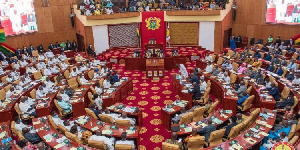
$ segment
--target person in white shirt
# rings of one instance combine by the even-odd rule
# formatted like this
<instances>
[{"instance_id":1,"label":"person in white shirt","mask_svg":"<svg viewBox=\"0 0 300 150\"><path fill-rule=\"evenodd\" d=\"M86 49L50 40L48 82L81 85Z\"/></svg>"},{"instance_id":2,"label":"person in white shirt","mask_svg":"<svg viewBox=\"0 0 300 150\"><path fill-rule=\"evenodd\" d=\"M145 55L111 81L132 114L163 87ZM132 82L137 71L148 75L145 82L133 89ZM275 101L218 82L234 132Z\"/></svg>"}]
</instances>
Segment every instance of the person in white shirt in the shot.
<instances>
[{"instance_id":1,"label":"person in white shirt","mask_svg":"<svg viewBox=\"0 0 300 150\"><path fill-rule=\"evenodd\" d=\"M111 84L108 77L104 80L103 85L104 89L107 89L111 87Z\"/></svg>"},{"instance_id":2,"label":"person in white shirt","mask_svg":"<svg viewBox=\"0 0 300 150\"><path fill-rule=\"evenodd\" d=\"M57 56L54 56L53 60L54 64L58 64L60 61Z\"/></svg>"},{"instance_id":3,"label":"person in white shirt","mask_svg":"<svg viewBox=\"0 0 300 150\"><path fill-rule=\"evenodd\" d=\"M101 70L101 74L103 75L104 73L108 73L109 72L109 68L108 68L105 66L103 66Z\"/></svg>"},{"instance_id":4,"label":"person in white shirt","mask_svg":"<svg viewBox=\"0 0 300 150\"><path fill-rule=\"evenodd\" d=\"M123 112L120 118L117 119L120 120L129 120L131 125L134 126L136 125L136 120L133 118L131 118L127 117L127 116L126 112Z\"/></svg>"},{"instance_id":5,"label":"person in white shirt","mask_svg":"<svg viewBox=\"0 0 300 150\"><path fill-rule=\"evenodd\" d=\"M39 61L43 61L47 58L45 56L40 53L39 56L38 60L39 58Z\"/></svg>"},{"instance_id":6,"label":"person in white shirt","mask_svg":"<svg viewBox=\"0 0 300 150\"><path fill-rule=\"evenodd\" d=\"M203 93L204 93L205 89L206 91L207 84L205 80L204 81L204 76L201 76L200 79L200 92Z\"/></svg>"},{"instance_id":7,"label":"person in white shirt","mask_svg":"<svg viewBox=\"0 0 300 150\"><path fill-rule=\"evenodd\" d=\"M0 75L4 74L4 71L1 65L0 67Z\"/></svg>"},{"instance_id":8,"label":"person in white shirt","mask_svg":"<svg viewBox=\"0 0 300 150\"><path fill-rule=\"evenodd\" d=\"M228 76L228 72L226 72L225 71L224 76L223 78L226 83L230 83L230 77Z\"/></svg>"},{"instance_id":9,"label":"person in white shirt","mask_svg":"<svg viewBox=\"0 0 300 150\"><path fill-rule=\"evenodd\" d=\"M180 70L179 71L184 78L187 78L188 77L188 73L185 66L183 64L179 64L179 66L178 66Z\"/></svg>"},{"instance_id":10,"label":"person in white shirt","mask_svg":"<svg viewBox=\"0 0 300 150\"><path fill-rule=\"evenodd\" d=\"M23 88L15 83L14 84L13 82L12 87L14 87L15 90L19 91L23 91Z\"/></svg>"},{"instance_id":11,"label":"person in white shirt","mask_svg":"<svg viewBox=\"0 0 300 150\"><path fill-rule=\"evenodd\" d=\"M72 77L76 77L77 76L77 72L76 68L73 68L73 69L70 74L70 79Z\"/></svg>"},{"instance_id":12,"label":"person in white shirt","mask_svg":"<svg viewBox=\"0 0 300 150\"><path fill-rule=\"evenodd\" d=\"M14 119L15 123L15 128L22 133L22 129L25 128L29 128L30 129L30 133L36 133L35 129L31 126L23 124L21 121L22 120L18 117L20 116L16 116Z\"/></svg>"},{"instance_id":13,"label":"person in white shirt","mask_svg":"<svg viewBox=\"0 0 300 150\"><path fill-rule=\"evenodd\" d=\"M135 150L136 147L133 140L126 140L127 134L128 133L124 132L121 134L121 140L116 141L116 144L128 144L132 145L132 150Z\"/></svg>"},{"instance_id":14,"label":"person in white shirt","mask_svg":"<svg viewBox=\"0 0 300 150\"><path fill-rule=\"evenodd\" d=\"M101 77L100 73L98 68L97 67L94 71L93 79L96 79Z\"/></svg>"},{"instance_id":15,"label":"person in white shirt","mask_svg":"<svg viewBox=\"0 0 300 150\"><path fill-rule=\"evenodd\" d=\"M205 72L207 72L211 73L213 70L213 64L212 66L211 62L207 62L207 65L205 69Z\"/></svg>"},{"instance_id":16,"label":"person in white shirt","mask_svg":"<svg viewBox=\"0 0 300 150\"><path fill-rule=\"evenodd\" d=\"M65 54L63 52L61 55L60 54L58 58L62 61L65 61L67 58Z\"/></svg>"},{"instance_id":17,"label":"person in white shirt","mask_svg":"<svg viewBox=\"0 0 300 150\"><path fill-rule=\"evenodd\" d=\"M93 66L101 65L99 64L101 63L100 60L95 59L93 62Z\"/></svg>"},{"instance_id":18,"label":"person in white shirt","mask_svg":"<svg viewBox=\"0 0 300 150\"><path fill-rule=\"evenodd\" d=\"M45 78L47 79L44 81L44 82L47 88L52 88L54 85L55 84L51 81L49 76Z\"/></svg>"},{"instance_id":19,"label":"person in white shirt","mask_svg":"<svg viewBox=\"0 0 300 150\"><path fill-rule=\"evenodd\" d=\"M45 70L44 68L44 73L43 71L44 76L50 76L52 74L49 66L47 66Z\"/></svg>"},{"instance_id":20,"label":"person in white shirt","mask_svg":"<svg viewBox=\"0 0 300 150\"><path fill-rule=\"evenodd\" d=\"M14 80L18 80L20 75L20 71L19 73L15 68L13 68L10 74L11 74L11 75L13 79Z\"/></svg>"},{"instance_id":21,"label":"person in white shirt","mask_svg":"<svg viewBox=\"0 0 300 150\"><path fill-rule=\"evenodd\" d=\"M219 72L218 77L219 79L223 79L224 78L224 74L225 70L223 69L221 69L220 74Z\"/></svg>"},{"instance_id":22,"label":"person in white shirt","mask_svg":"<svg viewBox=\"0 0 300 150\"><path fill-rule=\"evenodd\" d=\"M82 67L80 67L80 71L83 72L87 70L87 68L82 62L80 66Z\"/></svg>"},{"instance_id":23,"label":"person in white shirt","mask_svg":"<svg viewBox=\"0 0 300 150\"><path fill-rule=\"evenodd\" d=\"M81 74L80 73L79 78L81 85L87 85L85 84L89 83L89 81L85 79L85 77Z\"/></svg>"},{"instance_id":24,"label":"person in white shirt","mask_svg":"<svg viewBox=\"0 0 300 150\"><path fill-rule=\"evenodd\" d=\"M19 86L23 86L22 87L26 85L27 83L24 77L21 77L19 84Z\"/></svg>"},{"instance_id":25,"label":"person in white shirt","mask_svg":"<svg viewBox=\"0 0 300 150\"><path fill-rule=\"evenodd\" d=\"M115 138L113 137L107 138L109 137L103 136L102 135L100 130L98 130L95 135L92 135L89 139L89 140L98 141L103 141L107 148L107 150L114 150L114 148Z\"/></svg>"},{"instance_id":26,"label":"person in white shirt","mask_svg":"<svg viewBox=\"0 0 300 150\"><path fill-rule=\"evenodd\" d=\"M51 87L49 87L44 83L41 84L41 85L43 88L43 92L46 94L50 93L48 92L52 92L55 90Z\"/></svg>"},{"instance_id":27,"label":"person in white shirt","mask_svg":"<svg viewBox=\"0 0 300 150\"><path fill-rule=\"evenodd\" d=\"M5 84L1 81L3 80L0 80L0 87L3 87L4 85Z\"/></svg>"},{"instance_id":28,"label":"person in white shirt","mask_svg":"<svg viewBox=\"0 0 300 150\"><path fill-rule=\"evenodd\" d=\"M50 50L49 51L45 53L45 56L49 58L53 58L54 57L54 53Z\"/></svg>"},{"instance_id":29,"label":"person in white shirt","mask_svg":"<svg viewBox=\"0 0 300 150\"><path fill-rule=\"evenodd\" d=\"M52 65L51 69L51 73L59 73L59 69L60 70L56 65Z\"/></svg>"},{"instance_id":30,"label":"person in white shirt","mask_svg":"<svg viewBox=\"0 0 300 150\"><path fill-rule=\"evenodd\" d=\"M54 60L52 59L54 58L50 58L50 61L49 59L48 64L52 64L50 65L56 64Z\"/></svg>"},{"instance_id":31,"label":"person in white shirt","mask_svg":"<svg viewBox=\"0 0 300 150\"><path fill-rule=\"evenodd\" d=\"M62 126L64 121L61 119L59 117L56 111L53 111L52 114L52 118L56 125L59 125L60 123Z\"/></svg>"},{"instance_id":32,"label":"person in white shirt","mask_svg":"<svg viewBox=\"0 0 300 150\"><path fill-rule=\"evenodd\" d=\"M39 86L39 88L36 92L36 98L39 99L43 98L45 95L45 93L43 89L43 86Z\"/></svg>"},{"instance_id":33,"label":"person in white shirt","mask_svg":"<svg viewBox=\"0 0 300 150\"><path fill-rule=\"evenodd\" d=\"M28 73L25 73L23 77L25 78L26 83L28 83L32 82L32 80L30 76L29 77Z\"/></svg>"},{"instance_id":34,"label":"person in white shirt","mask_svg":"<svg viewBox=\"0 0 300 150\"><path fill-rule=\"evenodd\" d=\"M300 73L296 73L296 77L293 79L292 83L296 85L300 85Z\"/></svg>"},{"instance_id":35,"label":"person in white shirt","mask_svg":"<svg viewBox=\"0 0 300 150\"><path fill-rule=\"evenodd\" d=\"M60 90L60 95L64 101L70 101L70 97L65 93L63 89Z\"/></svg>"},{"instance_id":36,"label":"person in white shirt","mask_svg":"<svg viewBox=\"0 0 300 150\"><path fill-rule=\"evenodd\" d=\"M103 101L101 97L97 94L94 94L93 97L93 99L97 106L100 110L102 109L102 105Z\"/></svg>"},{"instance_id":37,"label":"person in white shirt","mask_svg":"<svg viewBox=\"0 0 300 150\"><path fill-rule=\"evenodd\" d=\"M20 101L19 107L22 113L22 115L25 119L26 118L30 116L38 117L37 116L37 115L36 111L34 107L34 105L29 105L24 98L21 98L21 103Z\"/></svg>"},{"instance_id":38,"label":"person in white shirt","mask_svg":"<svg viewBox=\"0 0 300 150\"><path fill-rule=\"evenodd\" d=\"M8 74L7 78L6 76L6 83L9 84L12 82L13 82L13 76L11 74Z\"/></svg>"},{"instance_id":39,"label":"person in white shirt","mask_svg":"<svg viewBox=\"0 0 300 150\"><path fill-rule=\"evenodd\" d=\"M45 62L39 62L37 65L37 69L40 70L44 68L46 68L46 66Z\"/></svg>"},{"instance_id":40,"label":"person in white shirt","mask_svg":"<svg viewBox=\"0 0 300 150\"><path fill-rule=\"evenodd\" d=\"M69 65L67 64L63 61L61 63L61 69L63 70L67 69Z\"/></svg>"},{"instance_id":41,"label":"person in white shirt","mask_svg":"<svg viewBox=\"0 0 300 150\"><path fill-rule=\"evenodd\" d=\"M14 87L11 87L6 93L6 99L10 98L14 93Z\"/></svg>"},{"instance_id":42,"label":"person in white shirt","mask_svg":"<svg viewBox=\"0 0 300 150\"><path fill-rule=\"evenodd\" d=\"M20 65L19 64L14 62L13 65L15 69L19 70L20 69Z\"/></svg>"},{"instance_id":43,"label":"person in white shirt","mask_svg":"<svg viewBox=\"0 0 300 150\"><path fill-rule=\"evenodd\" d=\"M33 66L29 66L31 67L27 68L26 73L32 73L37 71Z\"/></svg>"},{"instance_id":44,"label":"person in white shirt","mask_svg":"<svg viewBox=\"0 0 300 150\"><path fill-rule=\"evenodd\" d=\"M98 81L95 85L95 89L98 94L98 95L102 95L103 90L102 89L99 82Z\"/></svg>"},{"instance_id":45,"label":"person in white shirt","mask_svg":"<svg viewBox=\"0 0 300 150\"><path fill-rule=\"evenodd\" d=\"M25 96L23 96L26 102L30 105L35 105L36 104L36 100L32 98Z\"/></svg>"},{"instance_id":46,"label":"person in white shirt","mask_svg":"<svg viewBox=\"0 0 300 150\"><path fill-rule=\"evenodd\" d=\"M208 62L213 62L213 60L212 56L208 54L207 56L206 54L205 61Z\"/></svg>"},{"instance_id":47,"label":"person in white shirt","mask_svg":"<svg viewBox=\"0 0 300 150\"><path fill-rule=\"evenodd\" d=\"M101 113L105 115L111 116L115 123L115 119L116 120L122 116L119 114L113 113L109 113L111 112L107 109L106 109Z\"/></svg>"},{"instance_id":48,"label":"person in white shirt","mask_svg":"<svg viewBox=\"0 0 300 150\"><path fill-rule=\"evenodd\" d=\"M20 64L22 67L26 67L28 64L26 60L24 59L23 58L20 62Z\"/></svg>"},{"instance_id":49,"label":"person in white shirt","mask_svg":"<svg viewBox=\"0 0 300 150\"><path fill-rule=\"evenodd\" d=\"M7 66L8 64L9 63L5 60L2 61L2 66Z\"/></svg>"},{"instance_id":50,"label":"person in white shirt","mask_svg":"<svg viewBox=\"0 0 300 150\"><path fill-rule=\"evenodd\" d=\"M225 67L227 69L232 70L232 65L228 60L227 62L222 64L222 67Z\"/></svg>"}]
</instances>

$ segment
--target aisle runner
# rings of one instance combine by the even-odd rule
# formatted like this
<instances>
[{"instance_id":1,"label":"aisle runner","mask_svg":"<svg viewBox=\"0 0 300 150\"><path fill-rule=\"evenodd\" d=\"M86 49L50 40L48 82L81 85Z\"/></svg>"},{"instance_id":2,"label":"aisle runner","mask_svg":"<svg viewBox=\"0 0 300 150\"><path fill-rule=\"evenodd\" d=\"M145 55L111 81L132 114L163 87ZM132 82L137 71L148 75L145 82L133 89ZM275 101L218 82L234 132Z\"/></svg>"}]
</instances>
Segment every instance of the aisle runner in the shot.
<instances>
[{"instance_id":1,"label":"aisle runner","mask_svg":"<svg viewBox=\"0 0 300 150\"><path fill-rule=\"evenodd\" d=\"M157 81L146 78L145 72L139 71L124 71L124 64L120 65L114 65L113 69L121 72L121 76L124 76L133 78L134 88L134 92L129 95L128 97L123 100L123 103L135 106L139 106L143 112L143 126L140 131L140 140L138 146L139 150L160 150L163 141L170 138L171 133L161 126L161 107L163 107L167 104L171 104L176 99L177 95L174 91L171 84L171 74L178 72L178 70L166 71L165 78L161 79ZM187 68L189 69L194 67L194 63L188 63Z\"/></svg>"}]
</instances>

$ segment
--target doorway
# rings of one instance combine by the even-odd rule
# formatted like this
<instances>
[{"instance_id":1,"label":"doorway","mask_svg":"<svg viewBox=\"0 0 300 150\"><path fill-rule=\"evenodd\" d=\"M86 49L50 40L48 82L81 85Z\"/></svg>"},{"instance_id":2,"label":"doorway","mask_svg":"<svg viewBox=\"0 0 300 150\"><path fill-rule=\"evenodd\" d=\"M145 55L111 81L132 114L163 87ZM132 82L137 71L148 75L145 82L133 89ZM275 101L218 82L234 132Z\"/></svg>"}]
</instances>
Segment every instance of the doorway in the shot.
<instances>
[{"instance_id":1,"label":"doorway","mask_svg":"<svg viewBox=\"0 0 300 150\"><path fill-rule=\"evenodd\" d=\"M80 35L81 34L76 33L76 36L78 44L78 52L84 52L85 51L84 36Z\"/></svg>"},{"instance_id":2,"label":"doorway","mask_svg":"<svg viewBox=\"0 0 300 150\"><path fill-rule=\"evenodd\" d=\"M223 48L231 47L230 46L230 39L232 36L232 28L230 28L224 31Z\"/></svg>"}]
</instances>

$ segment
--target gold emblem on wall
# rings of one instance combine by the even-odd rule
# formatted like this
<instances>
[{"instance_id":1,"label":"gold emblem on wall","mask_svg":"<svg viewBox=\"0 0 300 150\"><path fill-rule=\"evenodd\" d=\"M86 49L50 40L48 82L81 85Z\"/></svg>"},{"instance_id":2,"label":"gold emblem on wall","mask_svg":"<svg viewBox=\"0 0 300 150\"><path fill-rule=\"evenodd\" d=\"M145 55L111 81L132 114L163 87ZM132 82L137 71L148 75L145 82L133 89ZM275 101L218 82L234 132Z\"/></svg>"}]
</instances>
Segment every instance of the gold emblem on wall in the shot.
<instances>
[{"instance_id":1,"label":"gold emblem on wall","mask_svg":"<svg viewBox=\"0 0 300 150\"><path fill-rule=\"evenodd\" d=\"M160 28L160 24L161 20L162 19L154 17L150 17L146 19L145 18L146 26L148 29L149 30L156 30Z\"/></svg>"}]
</instances>

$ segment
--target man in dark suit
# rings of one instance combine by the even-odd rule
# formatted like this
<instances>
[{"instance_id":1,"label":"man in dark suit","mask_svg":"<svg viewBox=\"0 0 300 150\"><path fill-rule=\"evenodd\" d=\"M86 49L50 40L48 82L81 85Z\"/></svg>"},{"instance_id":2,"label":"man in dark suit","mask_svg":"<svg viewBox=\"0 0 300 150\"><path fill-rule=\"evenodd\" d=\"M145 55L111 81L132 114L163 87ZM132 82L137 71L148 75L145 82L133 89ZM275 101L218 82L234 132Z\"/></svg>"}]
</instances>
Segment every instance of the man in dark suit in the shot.
<instances>
[{"instance_id":1,"label":"man in dark suit","mask_svg":"<svg viewBox=\"0 0 300 150\"><path fill-rule=\"evenodd\" d=\"M118 71L116 74L112 76L112 84L117 83L115 82L119 82L119 77L120 75Z\"/></svg>"},{"instance_id":2,"label":"man in dark suit","mask_svg":"<svg viewBox=\"0 0 300 150\"><path fill-rule=\"evenodd\" d=\"M23 54L28 53L28 51L26 47L27 46L24 46L22 52Z\"/></svg>"},{"instance_id":3,"label":"man in dark suit","mask_svg":"<svg viewBox=\"0 0 300 150\"><path fill-rule=\"evenodd\" d=\"M226 137L226 139L229 134L232 128L237 125L237 121L236 123L237 119L237 117L235 116L234 115L231 119L231 124L227 126L225 132L224 137Z\"/></svg>"},{"instance_id":4,"label":"man in dark suit","mask_svg":"<svg viewBox=\"0 0 300 150\"><path fill-rule=\"evenodd\" d=\"M15 54L19 60L21 57L21 51L18 47L17 50L16 49Z\"/></svg>"},{"instance_id":5,"label":"man in dark suit","mask_svg":"<svg viewBox=\"0 0 300 150\"><path fill-rule=\"evenodd\" d=\"M56 48L60 48L60 45L57 41L55 45Z\"/></svg>"},{"instance_id":6,"label":"man in dark suit","mask_svg":"<svg viewBox=\"0 0 300 150\"><path fill-rule=\"evenodd\" d=\"M216 125L212 124L212 119L210 118L208 119L207 120L207 124L209 124L205 127L204 128L202 127L199 128L198 132L200 135L204 135L205 137L205 141L207 142L210 136L211 132L215 131L216 129Z\"/></svg>"},{"instance_id":7,"label":"man in dark suit","mask_svg":"<svg viewBox=\"0 0 300 150\"><path fill-rule=\"evenodd\" d=\"M26 140L27 139L30 143L35 144L36 144L42 141L38 134L36 133L32 133L28 132L30 131L30 129L25 127L25 128L22 129L23 134Z\"/></svg>"},{"instance_id":8,"label":"man in dark suit","mask_svg":"<svg viewBox=\"0 0 300 150\"><path fill-rule=\"evenodd\" d=\"M28 51L28 52L31 56L32 52L33 51L35 50L33 46L30 44Z\"/></svg>"},{"instance_id":9,"label":"man in dark suit","mask_svg":"<svg viewBox=\"0 0 300 150\"><path fill-rule=\"evenodd\" d=\"M37 48L38 52L38 53L42 53L44 50L43 46L42 45L41 43Z\"/></svg>"},{"instance_id":10,"label":"man in dark suit","mask_svg":"<svg viewBox=\"0 0 300 150\"><path fill-rule=\"evenodd\" d=\"M92 50L92 46L91 43L87 49L87 53L89 54L93 54L95 58L96 56L96 54L94 50Z\"/></svg>"},{"instance_id":11,"label":"man in dark suit","mask_svg":"<svg viewBox=\"0 0 300 150\"><path fill-rule=\"evenodd\" d=\"M76 50L77 48L77 44L74 40L72 44L73 50L77 51Z\"/></svg>"},{"instance_id":12,"label":"man in dark suit","mask_svg":"<svg viewBox=\"0 0 300 150\"><path fill-rule=\"evenodd\" d=\"M193 100L196 100L201 98L201 93L199 85L195 82L193 82L193 89L190 91L188 92L193 94Z\"/></svg>"},{"instance_id":13,"label":"man in dark suit","mask_svg":"<svg viewBox=\"0 0 300 150\"><path fill-rule=\"evenodd\" d=\"M280 36L278 36L275 42L276 45L278 42L278 46L282 45L281 44L281 41Z\"/></svg>"},{"instance_id":14,"label":"man in dark suit","mask_svg":"<svg viewBox=\"0 0 300 150\"><path fill-rule=\"evenodd\" d=\"M72 48L72 43L68 40L67 39L66 48L67 50L71 50Z\"/></svg>"},{"instance_id":15,"label":"man in dark suit","mask_svg":"<svg viewBox=\"0 0 300 150\"><path fill-rule=\"evenodd\" d=\"M240 47L242 40L241 36L238 36L236 39L236 44L238 48Z\"/></svg>"},{"instance_id":16,"label":"man in dark suit","mask_svg":"<svg viewBox=\"0 0 300 150\"><path fill-rule=\"evenodd\" d=\"M53 44L51 42L50 45L49 44L48 49L53 50L53 48L55 48Z\"/></svg>"},{"instance_id":17,"label":"man in dark suit","mask_svg":"<svg viewBox=\"0 0 300 150\"><path fill-rule=\"evenodd\" d=\"M274 84L276 83L272 83L271 85L271 89L269 90L269 94L273 96L273 97L276 101L280 100L280 93L278 87Z\"/></svg>"}]
</instances>

